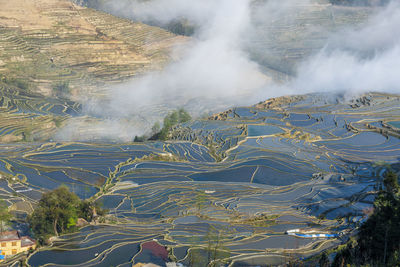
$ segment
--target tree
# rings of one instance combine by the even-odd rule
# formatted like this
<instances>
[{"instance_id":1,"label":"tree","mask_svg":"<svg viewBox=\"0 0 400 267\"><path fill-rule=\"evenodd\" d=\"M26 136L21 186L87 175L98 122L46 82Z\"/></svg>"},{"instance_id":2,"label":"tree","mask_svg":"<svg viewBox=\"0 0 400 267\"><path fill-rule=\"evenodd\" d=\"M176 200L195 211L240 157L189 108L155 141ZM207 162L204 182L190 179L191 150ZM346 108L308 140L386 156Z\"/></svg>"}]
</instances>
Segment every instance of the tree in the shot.
<instances>
[{"instance_id":1,"label":"tree","mask_svg":"<svg viewBox=\"0 0 400 267\"><path fill-rule=\"evenodd\" d=\"M385 175L383 183L385 187L378 194L374 202L374 211L368 219L360 228L356 243L354 244L348 244L346 248L338 252L332 266L343 266L348 264L363 265L384 265L397 266L399 260L400 244L400 195L397 175L393 171L388 171Z\"/></svg>"},{"instance_id":2,"label":"tree","mask_svg":"<svg viewBox=\"0 0 400 267\"><path fill-rule=\"evenodd\" d=\"M150 139L151 140L155 140L159 139L160 140L166 140L167 138L168 133L171 129L174 126L180 123L184 123L191 120L191 117L189 113L182 108L179 109L174 111L173 111L166 116L165 117L163 121L163 128L159 131L154 134L153 135ZM152 129L153 130L157 129L157 124L155 124ZM159 123L158 126L159 128Z\"/></svg>"},{"instance_id":3,"label":"tree","mask_svg":"<svg viewBox=\"0 0 400 267\"><path fill-rule=\"evenodd\" d=\"M329 267L330 265L329 259L328 258L326 252L324 252L320 257L319 262L319 266L322 267Z\"/></svg>"},{"instance_id":4,"label":"tree","mask_svg":"<svg viewBox=\"0 0 400 267\"><path fill-rule=\"evenodd\" d=\"M231 255L228 249L224 247L224 241L223 236L229 231L224 227L218 226L218 230L214 225L210 225L207 233L204 237L204 241L206 242L205 247L194 247L190 248L188 256L188 265L191 267L201 267L208 266L206 267L226 266L228 259ZM200 242L200 240L194 239L195 244Z\"/></svg>"},{"instance_id":5,"label":"tree","mask_svg":"<svg viewBox=\"0 0 400 267\"><path fill-rule=\"evenodd\" d=\"M389 170L385 175L384 181L385 189L380 191L374 203L374 212L370 217L360 228L358 243L358 247L359 251L363 256L362 262L377 262L386 263L388 258L397 250L400 250L400 230L398 227L400 224L400 206L398 178L396 174Z\"/></svg>"},{"instance_id":6,"label":"tree","mask_svg":"<svg viewBox=\"0 0 400 267\"><path fill-rule=\"evenodd\" d=\"M393 171L389 170L390 171L387 171L384 178L384 182L383 182L386 188L386 191L391 192L389 193L396 194L399 190L398 178L397 176Z\"/></svg>"},{"instance_id":7,"label":"tree","mask_svg":"<svg viewBox=\"0 0 400 267\"><path fill-rule=\"evenodd\" d=\"M188 21L187 19L181 18L180 19L176 19L172 21L165 26L167 30L179 35L191 36L194 34L195 30L195 26ZM162 25L157 25L157 24L154 26L164 26Z\"/></svg>"},{"instance_id":8,"label":"tree","mask_svg":"<svg viewBox=\"0 0 400 267\"><path fill-rule=\"evenodd\" d=\"M100 202L93 202L87 200L81 201L79 206L78 217L84 219L89 222L93 220L96 215L101 216L105 215L108 211L108 210L102 208L102 203Z\"/></svg>"},{"instance_id":9,"label":"tree","mask_svg":"<svg viewBox=\"0 0 400 267\"><path fill-rule=\"evenodd\" d=\"M85 219L86 221L90 221L92 220L94 215L92 203L90 201L86 200L85 200L81 202L79 206L79 217Z\"/></svg>"},{"instance_id":10,"label":"tree","mask_svg":"<svg viewBox=\"0 0 400 267\"><path fill-rule=\"evenodd\" d=\"M61 81L63 82L59 82L53 85L53 89L56 95L60 97L64 97L68 95L70 92L69 82L67 81Z\"/></svg>"},{"instance_id":11,"label":"tree","mask_svg":"<svg viewBox=\"0 0 400 267\"><path fill-rule=\"evenodd\" d=\"M12 77L0 76L0 81L5 83L9 85L17 87L23 90L28 90L29 88L29 83L23 79L19 78Z\"/></svg>"},{"instance_id":12,"label":"tree","mask_svg":"<svg viewBox=\"0 0 400 267\"><path fill-rule=\"evenodd\" d=\"M153 135L157 133L161 130L161 127L159 122L155 122L152 128L151 127L152 135Z\"/></svg>"},{"instance_id":13,"label":"tree","mask_svg":"<svg viewBox=\"0 0 400 267\"><path fill-rule=\"evenodd\" d=\"M29 218L29 222L35 234L40 237L46 237L49 235L53 235L57 236L62 233L75 226L78 217L78 213L81 203L80 199L65 186L62 186L52 191L44 194L40 200L38 208L37 207Z\"/></svg>"},{"instance_id":14,"label":"tree","mask_svg":"<svg viewBox=\"0 0 400 267\"><path fill-rule=\"evenodd\" d=\"M77 219L82 218L89 222L94 219L95 215L102 216L108 211L101 208L101 203L97 202L93 202L86 200L82 200L74 193L69 191L68 187L62 186L54 190L46 193L40 199L38 207L34 211L31 216L28 217L28 222L30 223L32 230L40 242L43 243L49 236L53 235L57 236L60 234L74 231L76 228Z\"/></svg>"},{"instance_id":15,"label":"tree","mask_svg":"<svg viewBox=\"0 0 400 267\"><path fill-rule=\"evenodd\" d=\"M192 119L189 113L182 108L181 107L178 111L179 123L184 123L191 120Z\"/></svg>"},{"instance_id":16,"label":"tree","mask_svg":"<svg viewBox=\"0 0 400 267\"><path fill-rule=\"evenodd\" d=\"M147 140L146 136L136 136L138 135L135 136L133 141L136 142L143 142Z\"/></svg>"},{"instance_id":17,"label":"tree","mask_svg":"<svg viewBox=\"0 0 400 267\"><path fill-rule=\"evenodd\" d=\"M11 220L12 216L9 211L7 203L2 199L0 201L0 230L2 234L4 231L4 225L5 225L9 224L10 220Z\"/></svg>"},{"instance_id":18,"label":"tree","mask_svg":"<svg viewBox=\"0 0 400 267\"><path fill-rule=\"evenodd\" d=\"M218 261L229 257L230 256L230 252L224 247L223 242L223 233L224 235L226 231L227 230L223 228L218 229L214 226L210 225L210 227L206 237L207 239L207 247L206 249L208 257L208 265L206 266L213 267L219 266Z\"/></svg>"},{"instance_id":19,"label":"tree","mask_svg":"<svg viewBox=\"0 0 400 267\"><path fill-rule=\"evenodd\" d=\"M203 208L207 205L208 201L207 196L204 192L200 191L196 194L195 203L198 215L201 216L201 212Z\"/></svg>"}]
</instances>

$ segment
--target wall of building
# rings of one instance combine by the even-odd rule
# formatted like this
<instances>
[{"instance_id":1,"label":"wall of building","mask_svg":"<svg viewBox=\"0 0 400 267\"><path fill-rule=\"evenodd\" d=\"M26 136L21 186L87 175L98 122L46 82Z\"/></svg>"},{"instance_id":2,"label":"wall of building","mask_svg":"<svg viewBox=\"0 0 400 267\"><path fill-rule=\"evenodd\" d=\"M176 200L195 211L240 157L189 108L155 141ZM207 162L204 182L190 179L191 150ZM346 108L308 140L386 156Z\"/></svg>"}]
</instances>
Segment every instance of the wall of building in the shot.
<instances>
[{"instance_id":1,"label":"wall of building","mask_svg":"<svg viewBox=\"0 0 400 267\"><path fill-rule=\"evenodd\" d=\"M21 240L12 240L10 241L1 241L0 244L0 250L2 251L1 254L6 256L13 255L17 254L21 252Z\"/></svg>"}]
</instances>

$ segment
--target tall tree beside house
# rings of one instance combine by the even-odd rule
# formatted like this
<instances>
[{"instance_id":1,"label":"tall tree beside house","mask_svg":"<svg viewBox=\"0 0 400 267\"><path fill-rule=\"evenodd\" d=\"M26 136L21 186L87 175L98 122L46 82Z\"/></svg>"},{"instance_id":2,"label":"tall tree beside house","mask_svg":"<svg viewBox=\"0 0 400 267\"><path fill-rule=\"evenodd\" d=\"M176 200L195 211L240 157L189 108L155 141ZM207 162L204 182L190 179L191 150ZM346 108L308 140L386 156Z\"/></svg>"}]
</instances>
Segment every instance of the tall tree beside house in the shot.
<instances>
[{"instance_id":1,"label":"tall tree beside house","mask_svg":"<svg viewBox=\"0 0 400 267\"><path fill-rule=\"evenodd\" d=\"M0 201L0 230L2 234L4 231L4 226L8 224L9 224L10 221L12 217L11 213L9 212L7 203L2 199Z\"/></svg>"},{"instance_id":2,"label":"tall tree beside house","mask_svg":"<svg viewBox=\"0 0 400 267\"><path fill-rule=\"evenodd\" d=\"M61 186L53 191L43 194L38 206L29 218L29 222L34 233L40 239L52 235L58 236L61 233L63 233L75 226L78 216L79 208L81 204L81 200L65 186Z\"/></svg>"},{"instance_id":3,"label":"tall tree beside house","mask_svg":"<svg viewBox=\"0 0 400 267\"><path fill-rule=\"evenodd\" d=\"M45 192L40 200L38 206L31 215L28 220L33 232L40 243L44 243L49 236L57 236L64 233L71 232L77 229L76 225L78 218L82 218L88 221L92 221L96 215L101 216L105 215L108 211L101 208L101 204L97 202L92 202L88 200L82 200L74 193L69 191L68 187L62 186L54 190L46 193Z\"/></svg>"}]
</instances>

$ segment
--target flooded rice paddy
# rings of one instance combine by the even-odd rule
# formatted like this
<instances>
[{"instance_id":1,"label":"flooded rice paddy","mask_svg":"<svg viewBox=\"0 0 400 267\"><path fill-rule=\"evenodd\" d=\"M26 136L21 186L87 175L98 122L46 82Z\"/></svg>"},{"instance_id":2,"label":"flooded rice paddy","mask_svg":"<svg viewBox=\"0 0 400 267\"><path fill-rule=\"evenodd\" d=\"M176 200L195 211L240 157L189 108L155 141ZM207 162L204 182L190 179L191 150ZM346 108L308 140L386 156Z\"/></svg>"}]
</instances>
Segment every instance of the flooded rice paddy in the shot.
<instances>
[{"instance_id":1,"label":"flooded rice paddy","mask_svg":"<svg viewBox=\"0 0 400 267\"><path fill-rule=\"evenodd\" d=\"M258 106L232 109L225 116L186 123L172 130L172 141L121 144L67 143L32 143L0 145L1 196L11 205L25 201L35 205L43 192L65 185L82 198L95 198L108 210L115 220L114 224L86 226L77 233L63 236L50 247L44 248L31 255L28 262L31 266L130 266L134 263L149 261L165 267L165 260L141 247L145 242L155 241L170 248L170 256L182 264L188 264L191 251L204 250L210 240L210 232L217 231L225 258L235 266L260 262L272 264L284 262L288 254L298 257L308 257L325 248L336 245L347 238L358 222L363 220L364 211L371 206L386 166L400 162L400 139L396 136L400 114L398 96L371 94L369 106L351 107L351 103L328 102L323 95L302 96L268 109ZM341 234L335 238L304 238L285 235L285 231L296 228L311 229L326 233ZM105 183L113 185L103 191ZM384 128L385 122L394 128ZM18 210L23 215L29 210Z\"/></svg>"}]
</instances>

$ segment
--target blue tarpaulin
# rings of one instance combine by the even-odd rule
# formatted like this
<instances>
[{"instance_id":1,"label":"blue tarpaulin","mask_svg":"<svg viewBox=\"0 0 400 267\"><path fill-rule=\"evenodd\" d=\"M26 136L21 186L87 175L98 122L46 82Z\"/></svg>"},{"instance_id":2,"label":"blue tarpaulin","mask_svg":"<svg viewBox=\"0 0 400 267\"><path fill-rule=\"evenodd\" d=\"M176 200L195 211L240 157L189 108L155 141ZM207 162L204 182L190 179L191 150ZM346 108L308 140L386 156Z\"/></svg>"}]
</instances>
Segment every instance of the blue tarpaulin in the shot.
<instances>
[{"instance_id":1,"label":"blue tarpaulin","mask_svg":"<svg viewBox=\"0 0 400 267\"><path fill-rule=\"evenodd\" d=\"M301 237L310 238L329 238L338 237L338 235L336 234L307 234L293 233L295 234L291 234L293 235Z\"/></svg>"}]
</instances>

